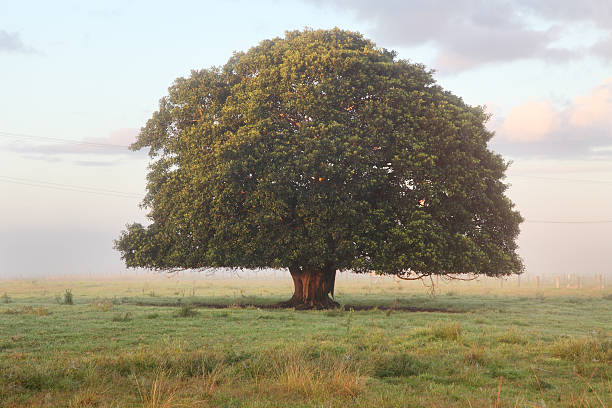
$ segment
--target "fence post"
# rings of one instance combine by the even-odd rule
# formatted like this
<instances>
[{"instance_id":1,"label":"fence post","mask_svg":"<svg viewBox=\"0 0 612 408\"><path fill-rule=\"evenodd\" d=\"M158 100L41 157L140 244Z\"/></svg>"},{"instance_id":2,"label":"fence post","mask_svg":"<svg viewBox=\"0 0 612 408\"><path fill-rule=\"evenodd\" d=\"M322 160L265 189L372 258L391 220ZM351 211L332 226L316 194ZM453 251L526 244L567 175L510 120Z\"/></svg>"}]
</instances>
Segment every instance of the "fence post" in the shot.
<instances>
[{"instance_id":1,"label":"fence post","mask_svg":"<svg viewBox=\"0 0 612 408\"><path fill-rule=\"evenodd\" d=\"M540 287L540 277L538 274L536 277L536 288L539 289Z\"/></svg>"},{"instance_id":2,"label":"fence post","mask_svg":"<svg viewBox=\"0 0 612 408\"><path fill-rule=\"evenodd\" d=\"M603 276L603 274L599 274L599 288L600 290L604 289Z\"/></svg>"},{"instance_id":3,"label":"fence post","mask_svg":"<svg viewBox=\"0 0 612 408\"><path fill-rule=\"evenodd\" d=\"M557 276L555 279L556 290L557 289L561 288L560 287L560 278Z\"/></svg>"}]
</instances>

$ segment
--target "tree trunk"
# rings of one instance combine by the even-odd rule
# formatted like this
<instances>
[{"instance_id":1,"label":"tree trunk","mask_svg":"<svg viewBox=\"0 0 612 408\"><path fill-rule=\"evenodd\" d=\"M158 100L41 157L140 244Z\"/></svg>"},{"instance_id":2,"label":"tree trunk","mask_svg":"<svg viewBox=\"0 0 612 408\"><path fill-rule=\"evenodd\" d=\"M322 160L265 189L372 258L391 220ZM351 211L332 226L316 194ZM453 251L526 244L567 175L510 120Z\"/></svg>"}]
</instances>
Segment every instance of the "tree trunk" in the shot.
<instances>
[{"instance_id":1,"label":"tree trunk","mask_svg":"<svg viewBox=\"0 0 612 408\"><path fill-rule=\"evenodd\" d=\"M294 284L294 293L292 297L289 301L283 303L282 306L289 307L294 307L297 309L317 309L334 308L340 305L330 298L329 294L333 295L334 291L336 270L332 266L324 268L313 268L291 267L289 268Z\"/></svg>"}]
</instances>

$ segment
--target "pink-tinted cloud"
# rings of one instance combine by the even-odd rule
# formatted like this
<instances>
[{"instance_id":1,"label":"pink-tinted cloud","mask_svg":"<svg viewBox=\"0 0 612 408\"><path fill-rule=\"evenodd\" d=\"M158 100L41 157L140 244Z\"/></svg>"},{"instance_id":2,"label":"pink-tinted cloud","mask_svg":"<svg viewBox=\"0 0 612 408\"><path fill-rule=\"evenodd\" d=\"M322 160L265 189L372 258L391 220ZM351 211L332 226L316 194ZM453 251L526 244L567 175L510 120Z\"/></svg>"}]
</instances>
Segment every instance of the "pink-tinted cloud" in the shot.
<instances>
[{"instance_id":1,"label":"pink-tinted cloud","mask_svg":"<svg viewBox=\"0 0 612 408\"><path fill-rule=\"evenodd\" d=\"M543 100L529 100L522 104L511 109L505 117L492 122L490 127L497 133L491 144L498 151L512 155L525 155L578 157L609 158L612 153L612 78L608 78L587 93L576 97L569 106L561 108L555 107L551 101Z\"/></svg>"},{"instance_id":2,"label":"pink-tinted cloud","mask_svg":"<svg viewBox=\"0 0 612 408\"><path fill-rule=\"evenodd\" d=\"M85 138L84 141L95 143L109 144L113 145L124 146L128 146L135 142L137 137L139 133L139 129L135 128L122 128L110 132L106 138Z\"/></svg>"},{"instance_id":3,"label":"pink-tinted cloud","mask_svg":"<svg viewBox=\"0 0 612 408\"><path fill-rule=\"evenodd\" d=\"M510 141L525 142L530 142L541 141L557 130L560 124L559 114L553 107L552 102L532 99L527 101L522 105L512 108L506 117L500 130L501 134Z\"/></svg>"},{"instance_id":4,"label":"pink-tinted cloud","mask_svg":"<svg viewBox=\"0 0 612 408\"><path fill-rule=\"evenodd\" d=\"M569 119L571 124L580 127L586 127L599 126L609 128L612 132L612 78L608 78L603 83L592 90L589 94L575 98L574 103L569 113Z\"/></svg>"}]
</instances>

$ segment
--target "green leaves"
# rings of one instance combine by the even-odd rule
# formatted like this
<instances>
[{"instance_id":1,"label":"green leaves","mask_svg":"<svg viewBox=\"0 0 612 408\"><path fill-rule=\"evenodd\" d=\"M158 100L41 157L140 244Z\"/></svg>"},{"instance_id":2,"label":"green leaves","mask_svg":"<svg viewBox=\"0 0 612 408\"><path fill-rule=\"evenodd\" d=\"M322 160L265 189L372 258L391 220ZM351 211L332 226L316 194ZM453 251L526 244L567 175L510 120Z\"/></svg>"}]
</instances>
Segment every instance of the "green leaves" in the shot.
<instances>
[{"instance_id":1,"label":"green leaves","mask_svg":"<svg viewBox=\"0 0 612 408\"><path fill-rule=\"evenodd\" d=\"M253 267L323 266L332 264L338 269L374 270L382 274L415 271L425 274L474 272L497 275L522 271L515 242L521 217L504 194L506 186L501 182L507 164L485 146L491 135L484 126L487 117L481 108L467 106L462 100L437 86L424 66L395 59L395 54L376 46L358 34L337 29L287 32L286 37L267 40L245 53L236 53L224 67L192 72L190 77L177 79L132 148L149 147L152 160L148 177L148 193L143 203L152 222L147 228L134 223L115 243L127 265L163 269L220 266Z\"/></svg>"}]
</instances>

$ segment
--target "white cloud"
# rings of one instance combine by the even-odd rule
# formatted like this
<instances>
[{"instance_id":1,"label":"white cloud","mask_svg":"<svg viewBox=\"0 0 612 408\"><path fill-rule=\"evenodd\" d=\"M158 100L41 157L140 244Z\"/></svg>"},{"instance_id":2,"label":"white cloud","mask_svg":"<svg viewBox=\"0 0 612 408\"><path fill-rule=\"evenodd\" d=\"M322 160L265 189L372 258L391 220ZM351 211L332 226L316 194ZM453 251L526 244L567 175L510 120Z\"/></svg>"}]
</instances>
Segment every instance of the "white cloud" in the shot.
<instances>
[{"instance_id":1,"label":"white cloud","mask_svg":"<svg viewBox=\"0 0 612 408\"><path fill-rule=\"evenodd\" d=\"M442 71L460 71L484 64L514 61L522 59L537 59L557 62L580 58L585 55L592 54L605 58L612 58L612 51L605 46L612 31L612 3L608 0L587 0L579 2L572 0L521 0L514 2L502 0L473 0L453 1L431 0L393 0L373 2L369 0L302 0L320 6L331 6L346 12L351 12L359 19L371 25L373 34L387 46L409 47L430 44L438 50L433 67ZM598 33L598 38L587 41L569 44L565 41L568 33L578 30L584 31L585 25Z\"/></svg>"},{"instance_id":2,"label":"white cloud","mask_svg":"<svg viewBox=\"0 0 612 408\"><path fill-rule=\"evenodd\" d=\"M11 33L0 29L0 52L18 53L27 54L34 54L38 53L35 49L23 43L19 34L20 33Z\"/></svg>"},{"instance_id":3,"label":"white cloud","mask_svg":"<svg viewBox=\"0 0 612 408\"><path fill-rule=\"evenodd\" d=\"M48 142L39 143L32 139L25 138L7 145L6 149L15 152L23 154L25 158L37 160L51 161L70 160L78 165L89 166L106 166L116 164L120 161L117 157L143 158L147 153L143 151L134 152L127 149L135 140L140 130L133 128L124 128L111 131L107 137L97 138L87 137L80 140L70 141L59 139L52 139ZM84 160L85 157L95 157L99 158L106 157L106 160Z\"/></svg>"}]
</instances>

